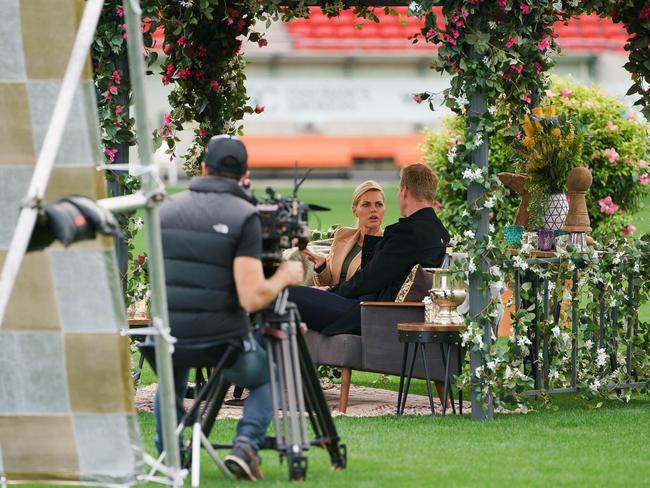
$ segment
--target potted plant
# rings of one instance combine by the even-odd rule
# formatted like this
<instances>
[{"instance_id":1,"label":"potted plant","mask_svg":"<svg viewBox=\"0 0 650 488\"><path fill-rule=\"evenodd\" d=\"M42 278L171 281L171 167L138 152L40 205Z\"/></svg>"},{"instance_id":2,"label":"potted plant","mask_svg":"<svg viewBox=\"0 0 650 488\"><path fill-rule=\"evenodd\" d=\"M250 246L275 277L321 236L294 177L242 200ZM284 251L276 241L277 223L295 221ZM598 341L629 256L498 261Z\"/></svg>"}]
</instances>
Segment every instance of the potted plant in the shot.
<instances>
[{"instance_id":1,"label":"potted plant","mask_svg":"<svg viewBox=\"0 0 650 488\"><path fill-rule=\"evenodd\" d=\"M570 171L580 164L584 139L582 132L577 130L566 114L555 115L554 107L534 108L531 116L527 116L522 124L523 134L513 145L514 157L518 171L527 174L527 188L530 194L528 229L548 229L553 231L562 229L569 207L565 192L567 177Z\"/></svg>"}]
</instances>

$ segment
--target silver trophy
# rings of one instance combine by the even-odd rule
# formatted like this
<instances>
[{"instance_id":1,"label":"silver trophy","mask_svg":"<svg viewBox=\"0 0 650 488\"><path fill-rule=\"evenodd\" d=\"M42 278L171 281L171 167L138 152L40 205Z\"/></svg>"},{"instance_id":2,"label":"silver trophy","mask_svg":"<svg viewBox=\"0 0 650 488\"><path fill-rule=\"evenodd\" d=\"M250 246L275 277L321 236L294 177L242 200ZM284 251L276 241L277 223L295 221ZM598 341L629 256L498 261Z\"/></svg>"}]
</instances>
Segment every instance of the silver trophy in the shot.
<instances>
[{"instance_id":1,"label":"silver trophy","mask_svg":"<svg viewBox=\"0 0 650 488\"><path fill-rule=\"evenodd\" d=\"M429 292L432 301L434 305L434 309L437 308L437 312L432 319L432 325L437 326L460 325L464 325L464 320L457 311L457 307L464 302L467 295L467 292L464 281L459 278L454 278L449 270L438 268L431 268L426 271L431 271L433 277L432 284L432 288Z\"/></svg>"}]
</instances>

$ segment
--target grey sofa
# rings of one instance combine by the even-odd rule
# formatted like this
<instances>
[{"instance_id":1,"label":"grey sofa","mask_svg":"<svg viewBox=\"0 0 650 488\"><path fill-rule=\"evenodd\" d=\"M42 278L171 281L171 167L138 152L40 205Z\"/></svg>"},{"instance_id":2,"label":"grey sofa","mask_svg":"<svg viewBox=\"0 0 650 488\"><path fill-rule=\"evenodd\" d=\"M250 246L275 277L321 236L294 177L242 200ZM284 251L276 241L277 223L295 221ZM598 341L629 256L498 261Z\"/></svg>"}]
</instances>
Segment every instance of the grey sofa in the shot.
<instances>
[{"instance_id":1,"label":"grey sofa","mask_svg":"<svg viewBox=\"0 0 650 488\"><path fill-rule=\"evenodd\" d=\"M314 331L308 331L306 338L314 363L341 368L342 372L339 411L345 414L347 407L352 370L374 372L400 376L403 357L403 344L398 341L396 326L398 322L422 322L424 318L424 305L420 302L362 302L361 317L361 336L344 334L328 337ZM435 380L439 392L444 378L444 368L440 348L430 344L427 348L427 363L431 379ZM452 348L450 372L453 376L458 374L457 366L458 348ZM424 379L424 370L420 354L415 364L414 377Z\"/></svg>"}]
</instances>

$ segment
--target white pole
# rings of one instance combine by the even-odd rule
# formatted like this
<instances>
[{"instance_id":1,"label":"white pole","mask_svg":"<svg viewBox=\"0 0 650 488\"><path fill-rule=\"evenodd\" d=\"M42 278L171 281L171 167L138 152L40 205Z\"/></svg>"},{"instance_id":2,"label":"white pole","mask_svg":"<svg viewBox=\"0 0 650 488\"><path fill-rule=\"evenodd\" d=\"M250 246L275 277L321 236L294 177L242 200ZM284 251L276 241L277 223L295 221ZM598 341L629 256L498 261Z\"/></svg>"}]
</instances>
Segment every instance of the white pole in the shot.
<instances>
[{"instance_id":1,"label":"white pole","mask_svg":"<svg viewBox=\"0 0 650 488\"><path fill-rule=\"evenodd\" d=\"M93 41L96 28L103 6L103 0L88 0L86 4L66 70L47 131L35 167L27 194L23 204L0 277L0 325L3 321L8 303L37 218L38 206L44 195L60 144L65 126L73 103L76 90Z\"/></svg>"},{"instance_id":2,"label":"white pole","mask_svg":"<svg viewBox=\"0 0 650 488\"><path fill-rule=\"evenodd\" d=\"M180 456L178 440L176 433L176 405L172 361L169 345L165 339L169 334L169 326L159 213L157 205L145 206L145 225L148 231L147 235L149 255L148 263L151 291L151 320L161 328L161 334L155 336L155 355L161 405L161 417L163 445L166 453L166 463L172 473L174 485L182 484L180 473ZM144 83L145 72L143 58L144 48L140 26L142 12L138 0L124 0L124 8L127 22L129 66L135 113L139 159L145 169L153 165L153 147L148 126L146 104L146 93ZM161 191L160 182L155 176L155 172L145 171L141 177L142 190L145 195L152 195Z\"/></svg>"}]
</instances>

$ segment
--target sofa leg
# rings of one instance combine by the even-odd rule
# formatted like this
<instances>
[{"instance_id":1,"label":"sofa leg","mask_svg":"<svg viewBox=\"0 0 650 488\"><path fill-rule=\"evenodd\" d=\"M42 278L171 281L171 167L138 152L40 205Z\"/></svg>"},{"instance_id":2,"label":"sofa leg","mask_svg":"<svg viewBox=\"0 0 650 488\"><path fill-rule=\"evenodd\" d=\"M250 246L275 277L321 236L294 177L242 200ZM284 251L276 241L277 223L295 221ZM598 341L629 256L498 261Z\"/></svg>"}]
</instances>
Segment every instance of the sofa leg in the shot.
<instances>
[{"instance_id":1,"label":"sofa leg","mask_svg":"<svg viewBox=\"0 0 650 488\"><path fill-rule=\"evenodd\" d=\"M346 413L349 395L351 380L351 374L352 370L349 368L341 368L341 384L339 404L339 411L342 413Z\"/></svg>"}]
</instances>

